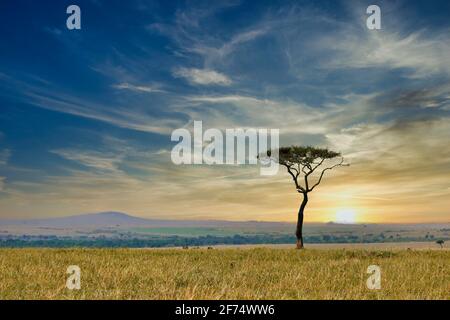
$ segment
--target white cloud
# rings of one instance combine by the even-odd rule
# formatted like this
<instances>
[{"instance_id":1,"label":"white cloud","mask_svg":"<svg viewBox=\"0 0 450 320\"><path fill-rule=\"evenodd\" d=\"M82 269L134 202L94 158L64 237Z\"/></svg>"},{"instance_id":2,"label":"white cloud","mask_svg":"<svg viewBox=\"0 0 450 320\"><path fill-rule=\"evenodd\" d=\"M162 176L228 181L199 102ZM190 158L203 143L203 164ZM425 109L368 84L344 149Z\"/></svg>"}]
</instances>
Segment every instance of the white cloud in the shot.
<instances>
[{"instance_id":1,"label":"white cloud","mask_svg":"<svg viewBox=\"0 0 450 320\"><path fill-rule=\"evenodd\" d=\"M239 46L254 40L263 35L267 34L270 28L265 26L261 26L250 30L235 34L230 40L226 41L222 41L220 46L215 45L217 39L212 40L211 43L206 43L202 40L196 40L193 45L186 46L184 50L198 54L204 57L206 64L214 64L231 55L239 48Z\"/></svg>"},{"instance_id":2,"label":"white cloud","mask_svg":"<svg viewBox=\"0 0 450 320\"><path fill-rule=\"evenodd\" d=\"M44 83L40 81L37 83L32 83L25 81L10 78L9 86L5 87L9 89L8 94L9 97L23 103L27 103L40 108L100 121L119 127L138 131L162 134L169 134L176 128L183 126L185 122L176 118L167 116L161 117L151 115L140 105L133 105L133 103L121 104L112 103L108 104L100 103L74 95L50 82ZM141 91L149 89L142 86L138 86ZM28 77L33 77L33 75L28 75ZM124 90L126 86L122 86Z\"/></svg>"},{"instance_id":3,"label":"white cloud","mask_svg":"<svg viewBox=\"0 0 450 320\"><path fill-rule=\"evenodd\" d=\"M255 25L251 25L243 30L229 34L223 32L223 28L215 30L205 27L207 20L222 10L238 4L240 2L232 3L227 2L218 4L208 3L207 8L192 6L189 10L178 11L173 22L169 24L159 23L153 23L146 28L151 32L156 32L165 35L177 45L172 54L190 59L192 54L198 55L203 61L205 67L213 69L217 66L223 66L224 59L233 59L232 55L243 45L252 41L266 34L270 31L270 26L264 22L259 22Z\"/></svg>"},{"instance_id":4,"label":"white cloud","mask_svg":"<svg viewBox=\"0 0 450 320\"><path fill-rule=\"evenodd\" d=\"M267 103L272 103L268 100L260 100L254 97L246 96L235 95L213 96L208 96L204 95L206 96L191 96L187 98L190 101L194 102L217 103Z\"/></svg>"},{"instance_id":5,"label":"white cloud","mask_svg":"<svg viewBox=\"0 0 450 320\"><path fill-rule=\"evenodd\" d=\"M176 77L185 78L188 82L192 84L209 85L218 85L227 86L233 82L225 75L216 71L207 69L185 68L179 68L173 71L173 75Z\"/></svg>"},{"instance_id":6,"label":"white cloud","mask_svg":"<svg viewBox=\"0 0 450 320\"><path fill-rule=\"evenodd\" d=\"M326 67L354 68L377 67L386 67L390 69L398 69L405 68L411 71L410 78L422 78L444 73L450 74L450 37L448 33L433 34L425 30L417 31L404 35L399 34L386 31L382 32L369 32L359 33L354 30L343 28L335 38L323 38L318 40L323 48L331 48L336 51L336 55Z\"/></svg>"},{"instance_id":7,"label":"white cloud","mask_svg":"<svg viewBox=\"0 0 450 320\"><path fill-rule=\"evenodd\" d=\"M168 118L164 119L157 118L130 108L120 107L112 108L81 100L71 96L62 97L62 93L57 96L53 97L44 93L29 93L27 94L30 99L29 103L42 108L97 120L112 124L119 127L131 129L139 131L164 134L171 133L173 129L183 125L177 120Z\"/></svg>"},{"instance_id":8,"label":"white cloud","mask_svg":"<svg viewBox=\"0 0 450 320\"><path fill-rule=\"evenodd\" d=\"M204 95L202 96L192 96L186 97L186 103L180 107L180 112L186 113L191 119L204 121L205 126L223 129L228 128L257 128L280 129L281 134L295 133L321 134L326 131L323 120L326 114L316 108L313 108L305 104L288 100L262 99L250 96L234 95Z\"/></svg>"},{"instance_id":9,"label":"white cloud","mask_svg":"<svg viewBox=\"0 0 450 320\"><path fill-rule=\"evenodd\" d=\"M119 155L106 154L102 152L85 151L81 150L62 149L58 150L52 150L51 152L60 156L66 159L77 162L85 166L101 170L112 171L117 171L118 164L122 161L122 157Z\"/></svg>"},{"instance_id":10,"label":"white cloud","mask_svg":"<svg viewBox=\"0 0 450 320\"><path fill-rule=\"evenodd\" d=\"M123 83L117 84L113 86L115 88L121 90L129 90L137 92L151 93L155 93L157 92L161 93L166 91L161 89L157 86L141 85L135 85L125 82Z\"/></svg>"}]
</instances>

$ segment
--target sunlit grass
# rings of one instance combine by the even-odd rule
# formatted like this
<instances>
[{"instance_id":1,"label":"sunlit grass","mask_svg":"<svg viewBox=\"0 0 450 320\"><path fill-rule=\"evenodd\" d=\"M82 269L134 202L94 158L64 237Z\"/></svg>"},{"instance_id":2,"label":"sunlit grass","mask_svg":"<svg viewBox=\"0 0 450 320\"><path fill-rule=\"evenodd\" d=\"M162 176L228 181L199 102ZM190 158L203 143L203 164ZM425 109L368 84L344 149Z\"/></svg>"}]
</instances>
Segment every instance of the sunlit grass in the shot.
<instances>
[{"instance_id":1,"label":"sunlit grass","mask_svg":"<svg viewBox=\"0 0 450 320\"><path fill-rule=\"evenodd\" d=\"M301 251L286 249L191 249L187 250L173 249L150 250L142 249L0 249L0 299L450 299L450 275L448 269L450 258L450 250L421 251L407 250L387 251L341 250L317 250L309 249ZM381 290L370 290L366 288L367 268L371 264L380 265L382 273ZM70 291L65 287L67 277L66 270L69 265L78 265L81 269L81 290Z\"/></svg>"}]
</instances>

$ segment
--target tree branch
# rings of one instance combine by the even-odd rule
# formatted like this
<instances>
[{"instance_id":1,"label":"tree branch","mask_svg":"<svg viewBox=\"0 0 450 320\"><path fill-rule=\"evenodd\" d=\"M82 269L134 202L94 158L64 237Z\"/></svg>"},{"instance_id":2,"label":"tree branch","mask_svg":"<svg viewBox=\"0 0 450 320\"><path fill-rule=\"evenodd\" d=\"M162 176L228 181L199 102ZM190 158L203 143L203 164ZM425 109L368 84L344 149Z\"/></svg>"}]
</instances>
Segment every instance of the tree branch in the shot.
<instances>
[{"instance_id":1,"label":"tree branch","mask_svg":"<svg viewBox=\"0 0 450 320\"><path fill-rule=\"evenodd\" d=\"M288 172L292 177L294 181L296 188L298 192L302 192L305 193L306 191L306 189L299 185L298 182L298 178L299 174L297 170L286 164L283 165L287 168ZM297 173L298 174L294 174L292 171L292 169L296 171ZM299 191L300 190L302 191Z\"/></svg>"},{"instance_id":2,"label":"tree branch","mask_svg":"<svg viewBox=\"0 0 450 320\"><path fill-rule=\"evenodd\" d=\"M320 162L316 164L317 165L313 167L311 171L310 171L308 175L315 171L319 166L321 166L326 159L324 158L322 158Z\"/></svg>"},{"instance_id":3,"label":"tree branch","mask_svg":"<svg viewBox=\"0 0 450 320\"><path fill-rule=\"evenodd\" d=\"M319 185L320 184L324 174L327 170L331 170L336 167L341 166L348 166L348 164L345 164L343 163L344 159L345 158L341 157L341 161L339 163L327 168L323 169L319 178L319 179L316 184L313 185L311 189L307 189L307 192L313 191L315 187ZM323 161L322 162L323 164Z\"/></svg>"}]
</instances>

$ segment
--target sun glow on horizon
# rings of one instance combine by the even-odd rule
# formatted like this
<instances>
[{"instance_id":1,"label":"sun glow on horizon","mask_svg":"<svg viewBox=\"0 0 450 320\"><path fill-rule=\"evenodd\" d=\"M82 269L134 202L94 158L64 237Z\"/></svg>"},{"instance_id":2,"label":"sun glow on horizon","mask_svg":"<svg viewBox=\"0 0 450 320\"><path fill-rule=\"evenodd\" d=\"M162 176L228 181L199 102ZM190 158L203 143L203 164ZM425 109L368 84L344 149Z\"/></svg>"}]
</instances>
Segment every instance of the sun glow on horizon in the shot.
<instances>
[{"instance_id":1,"label":"sun glow on horizon","mask_svg":"<svg viewBox=\"0 0 450 320\"><path fill-rule=\"evenodd\" d=\"M338 223L350 223L352 224L357 222L357 215L355 210L354 209L344 208L345 209L340 209L336 211L335 218L335 222Z\"/></svg>"}]
</instances>

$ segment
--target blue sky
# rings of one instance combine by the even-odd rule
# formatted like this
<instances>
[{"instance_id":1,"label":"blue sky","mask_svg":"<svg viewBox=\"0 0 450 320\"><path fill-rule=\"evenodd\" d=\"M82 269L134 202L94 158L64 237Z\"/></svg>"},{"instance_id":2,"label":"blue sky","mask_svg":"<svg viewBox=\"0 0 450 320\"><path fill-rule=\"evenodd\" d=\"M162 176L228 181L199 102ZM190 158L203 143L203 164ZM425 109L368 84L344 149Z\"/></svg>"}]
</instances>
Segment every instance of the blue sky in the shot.
<instances>
[{"instance_id":1,"label":"blue sky","mask_svg":"<svg viewBox=\"0 0 450 320\"><path fill-rule=\"evenodd\" d=\"M0 217L45 217L106 210L119 210L146 217L294 220L298 198L284 173L271 179L261 178L254 167L175 166L170 163L171 133L175 128L191 128L193 120L203 120L204 126L223 129L237 127L280 128L282 144L310 144L329 147L341 151L353 166L332 176L318 193L316 203L311 206L311 221L329 221L337 209L351 207L359 213L362 221L449 221L450 150L448 145L450 100L450 26L448 1L378 1L382 14L382 30L367 30L365 9L374 1L85 1L1 1L0 9ZM68 30L66 9L72 3L81 7L81 30Z\"/></svg>"}]
</instances>

